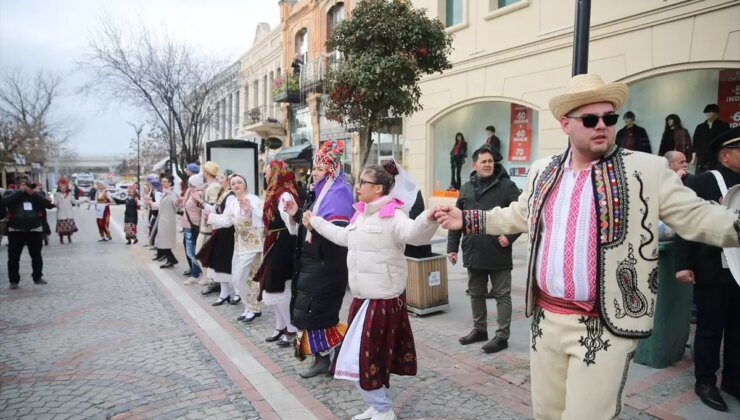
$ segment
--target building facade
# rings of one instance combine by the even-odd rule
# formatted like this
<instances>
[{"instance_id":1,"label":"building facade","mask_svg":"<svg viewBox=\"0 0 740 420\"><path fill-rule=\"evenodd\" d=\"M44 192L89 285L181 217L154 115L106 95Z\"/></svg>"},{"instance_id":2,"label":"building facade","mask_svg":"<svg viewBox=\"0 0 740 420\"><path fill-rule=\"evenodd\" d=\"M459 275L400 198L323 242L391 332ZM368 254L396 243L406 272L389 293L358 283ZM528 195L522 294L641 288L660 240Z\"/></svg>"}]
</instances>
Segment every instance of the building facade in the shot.
<instances>
[{"instance_id":1,"label":"building facade","mask_svg":"<svg viewBox=\"0 0 740 420\"><path fill-rule=\"evenodd\" d=\"M575 2L571 0L412 0L416 7L426 8L430 17L438 17L454 37L453 68L443 74L427 77L421 82L423 110L405 119L403 128L408 154L405 165L432 203L449 202L455 194L445 191L450 182L450 152L456 132L464 133L470 154L486 140L486 126L494 126L502 145L503 163L517 184L523 185L530 162L564 150L568 141L548 108L549 99L563 91L571 75L573 27ZM719 103L721 119L740 125L740 2L727 0L649 0L629 2L594 0L591 7L589 72L600 74L606 82L621 81L630 84L630 98L618 112L634 111L637 123L648 131L654 154L658 149L667 114L678 114L691 134L704 117L702 110L707 103ZM469 158L463 168L463 180L472 169Z\"/></svg>"}]
</instances>

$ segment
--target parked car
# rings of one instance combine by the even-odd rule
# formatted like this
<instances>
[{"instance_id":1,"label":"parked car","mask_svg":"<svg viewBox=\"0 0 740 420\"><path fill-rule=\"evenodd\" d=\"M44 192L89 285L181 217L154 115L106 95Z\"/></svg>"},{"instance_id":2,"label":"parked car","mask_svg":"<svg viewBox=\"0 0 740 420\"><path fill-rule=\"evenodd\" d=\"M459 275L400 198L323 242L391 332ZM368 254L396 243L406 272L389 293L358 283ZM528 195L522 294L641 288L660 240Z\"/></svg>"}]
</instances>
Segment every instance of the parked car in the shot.
<instances>
[{"instance_id":1,"label":"parked car","mask_svg":"<svg viewBox=\"0 0 740 420\"><path fill-rule=\"evenodd\" d=\"M111 194L117 204L124 204L128 194L128 189L131 183L127 182L119 182L115 184L115 192L112 192Z\"/></svg>"}]
</instances>

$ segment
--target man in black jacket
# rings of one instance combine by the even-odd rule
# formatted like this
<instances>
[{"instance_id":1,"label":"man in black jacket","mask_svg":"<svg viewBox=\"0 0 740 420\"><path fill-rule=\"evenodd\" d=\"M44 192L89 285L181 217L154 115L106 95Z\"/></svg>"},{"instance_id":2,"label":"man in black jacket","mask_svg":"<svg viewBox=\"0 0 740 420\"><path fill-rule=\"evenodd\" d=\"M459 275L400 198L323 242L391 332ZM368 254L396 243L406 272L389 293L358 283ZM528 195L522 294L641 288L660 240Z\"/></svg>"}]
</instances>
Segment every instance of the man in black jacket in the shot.
<instances>
[{"instance_id":1,"label":"man in black jacket","mask_svg":"<svg viewBox=\"0 0 740 420\"><path fill-rule=\"evenodd\" d=\"M625 126L616 133L616 144L623 148L648 153L652 153L650 142L646 130L638 125L634 124L635 118L635 114L631 111L627 111L624 115Z\"/></svg>"},{"instance_id":2,"label":"man in black jacket","mask_svg":"<svg viewBox=\"0 0 740 420\"><path fill-rule=\"evenodd\" d=\"M471 303L474 325L473 330L467 335L460 338L460 343L465 345L488 340L486 295L489 276L493 285L492 291L497 305L497 325L496 336L482 347L485 353L495 353L508 347L512 309L511 298L511 271L513 267L511 245L520 234L499 236L466 234L462 238L463 264L468 270L469 280L468 287ZM462 210L480 209L489 210L497 206L505 207L517 199L520 193L519 189L510 179L503 167L497 164L502 160L501 154L492 150L487 144L473 153L473 167L475 171L469 180L461 189L456 206ZM449 231L447 248L449 261L455 265L460 244L461 230Z\"/></svg>"},{"instance_id":3,"label":"man in black jacket","mask_svg":"<svg viewBox=\"0 0 740 420\"><path fill-rule=\"evenodd\" d=\"M734 281L731 273L723 259L721 248L684 240L677 236L675 244L676 254L676 279L682 282L694 284L694 296L697 309L697 322L694 345L695 375L695 391L703 403L712 408L721 411L727 411L728 407L716 387L716 373L720 366L720 348L724 334L724 360L721 389L740 400L740 311L736 308L740 301L740 286ZM740 183L740 126L726 132L713 141L709 147L719 155L717 172L727 189ZM713 170L692 177L686 182L687 186L695 191L700 198L721 202L724 195Z\"/></svg>"},{"instance_id":4,"label":"man in black jacket","mask_svg":"<svg viewBox=\"0 0 740 420\"><path fill-rule=\"evenodd\" d=\"M706 117L706 121L696 126L693 136L693 146L696 156L696 174L704 172L708 170L714 169L717 164L717 156L710 147L710 142L731 128L728 123L718 119L719 109L716 104L707 104L703 112Z\"/></svg>"},{"instance_id":5,"label":"man in black jacket","mask_svg":"<svg viewBox=\"0 0 740 420\"><path fill-rule=\"evenodd\" d=\"M54 207L50 201L41 193L34 190L27 177L22 176L17 179L19 185L16 190L2 198L2 205L6 207L10 219L8 231L9 246L7 263L10 285L10 289L17 289L20 281L19 266L20 257L24 246L28 246L29 251L32 261L32 277L35 284L46 284L42 277L43 263L41 252L44 233L42 216L45 209Z\"/></svg>"}]
</instances>

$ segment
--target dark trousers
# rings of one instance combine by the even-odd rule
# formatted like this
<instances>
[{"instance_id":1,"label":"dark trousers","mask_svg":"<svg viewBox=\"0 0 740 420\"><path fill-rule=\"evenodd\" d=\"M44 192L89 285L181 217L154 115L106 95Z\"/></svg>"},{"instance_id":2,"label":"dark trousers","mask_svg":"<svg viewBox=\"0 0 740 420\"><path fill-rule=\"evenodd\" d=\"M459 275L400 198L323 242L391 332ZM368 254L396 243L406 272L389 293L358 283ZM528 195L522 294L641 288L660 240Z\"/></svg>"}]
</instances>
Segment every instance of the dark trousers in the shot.
<instances>
[{"instance_id":1,"label":"dark trousers","mask_svg":"<svg viewBox=\"0 0 740 420\"><path fill-rule=\"evenodd\" d=\"M694 294L697 307L697 320L694 345L695 369L695 375L697 383L716 385L716 374L720 366L720 348L724 335L723 360L723 383L732 385L740 384L740 307L740 287L736 282L722 284L704 285L694 285Z\"/></svg>"},{"instance_id":2,"label":"dark trousers","mask_svg":"<svg viewBox=\"0 0 740 420\"><path fill-rule=\"evenodd\" d=\"M461 168L463 164L463 157L459 157L451 156L450 160L452 177L451 186L452 186L459 190L461 186Z\"/></svg>"},{"instance_id":3,"label":"dark trousers","mask_svg":"<svg viewBox=\"0 0 740 420\"><path fill-rule=\"evenodd\" d=\"M37 232L22 232L12 231L8 233L9 246L8 251L8 260L7 265L10 283L19 283L20 279L19 268L19 263L24 246L27 246L32 260L32 277L34 281L38 281L42 279L43 263L41 251L44 234L41 231Z\"/></svg>"},{"instance_id":4,"label":"dark trousers","mask_svg":"<svg viewBox=\"0 0 740 420\"><path fill-rule=\"evenodd\" d=\"M492 285L491 293L492 291L497 307L497 325L496 336L505 340L509 340L512 310L511 295L511 270L483 270L468 268L468 273L469 277L468 288L474 324L474 329L478 331L487 332L487 305L486 301L487 285L490 277Z\"/></svg>"}]
</instances>

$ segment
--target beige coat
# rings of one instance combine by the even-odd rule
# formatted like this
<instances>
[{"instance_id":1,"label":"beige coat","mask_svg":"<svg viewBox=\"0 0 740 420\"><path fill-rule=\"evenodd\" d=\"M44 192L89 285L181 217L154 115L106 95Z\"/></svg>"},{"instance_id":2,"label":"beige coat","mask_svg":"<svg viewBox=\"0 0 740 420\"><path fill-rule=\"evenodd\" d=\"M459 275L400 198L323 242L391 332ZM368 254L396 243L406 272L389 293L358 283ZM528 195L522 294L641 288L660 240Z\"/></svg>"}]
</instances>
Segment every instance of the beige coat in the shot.
<instances>
[{"instance_id":1,"label":"beige coat","mask_svg":"<svg viewBox=\"0 0 740 420\"><path fill-rule=\"evenodd\" d=\"M176 224L177 216L176 212L177 202L176 194L171 190L168 191L163 191L160 200L156 202L152 202L152 208L159 211L155 226L156 230L156 235L155 246L159 249L175 249L177 230Z\"/></svg>"},{"instance_id":2,"label":"beige coat","mask_svg":"<svg viewBox=\"0 0 740 420\"><path fill-rule=\"evenodd\" d=\"M70 191L65 198L64 193L60 192L55 193L54 199L54 203L57 209L57 220L73 219L73 205L78 205L78 201L74 196L73 192Z\"/></svg>"},{"instance_id":3,"label":"beige coat","mask_svg":"<svg viewBox=\"0 0 740 420\"><path fill-rule=\"evenodd\" d=\"M597 243L597 298L596 306L605 325L614 335L625 337L643 337L651 335L657 294L658 276L658 219L663 221L685 239L721 247L740 246L740 214L721 206L702 200L691 190L683 186L678 176L668 168L667 161L661 157L615 147L592 168L592 179L595 189L595 204L599 237ZM486 213L484 229L486 233L496 235L529 232L529 267L527 283L527 317L533 314L535 299L535 279L538 244L541 228L539 217L546 197L561 175L565 154L539 160L531 166L525 189L517 201L505 208L498 207Z\"/></svg>"}]
</instances>

